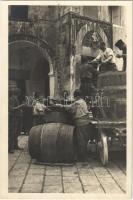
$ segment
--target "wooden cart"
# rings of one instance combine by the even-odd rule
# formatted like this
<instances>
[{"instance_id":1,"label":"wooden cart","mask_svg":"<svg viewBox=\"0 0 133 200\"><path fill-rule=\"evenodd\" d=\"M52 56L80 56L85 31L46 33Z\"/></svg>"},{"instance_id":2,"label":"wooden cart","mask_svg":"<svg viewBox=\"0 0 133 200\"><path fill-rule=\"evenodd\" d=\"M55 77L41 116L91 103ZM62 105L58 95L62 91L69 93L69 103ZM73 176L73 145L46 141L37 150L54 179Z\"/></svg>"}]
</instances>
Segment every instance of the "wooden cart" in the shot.
<instances>
[{"instance_id":1,"label":"wooden cart","mask_svg":"<svg viewBox=\"0 0 133 200\"><path fill-rule=\"evenodd\" d=\"M96 120L98 121L94 121L90 122L98 129L98 137L96 138L97 152L100 157L100 159L103 165L104 165L108 164L109 156L109 151L117 151L117 150L121 151L125 151L126 149L126 122L122 121L100 121Z\"/></svg>"},{"instance_id":2,"label":"wooden cart","mask_svg":"<svg viewBox=\"0 0 133 200\"><path fill-rule=\"evenodd\" d=\"M103 91L102 97L103 98L99 100L103 103L97 107L96 112L96 116L95 120L92 120L91 123L96 127L98 132L98 136L96 139L97 148L102 164L105 165L108 163L109 155L109 151L114 150L112 151L119 150L126 150L126 72L106 72L99 75L98 78L97 86L98 90ZM107 106L106 102L108 98L108 104Z\"/></svg>"}]
</instances>

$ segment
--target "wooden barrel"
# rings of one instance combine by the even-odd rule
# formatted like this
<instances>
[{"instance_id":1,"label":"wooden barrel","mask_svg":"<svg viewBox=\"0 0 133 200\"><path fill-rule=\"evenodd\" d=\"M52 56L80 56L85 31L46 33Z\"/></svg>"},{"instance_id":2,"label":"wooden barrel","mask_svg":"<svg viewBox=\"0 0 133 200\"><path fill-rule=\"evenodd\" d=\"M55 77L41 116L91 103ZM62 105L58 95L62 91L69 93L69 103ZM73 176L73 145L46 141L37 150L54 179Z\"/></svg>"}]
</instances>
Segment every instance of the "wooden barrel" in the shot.
<instances>
[{"instance_id":1,"label":"wooden barrel","mask_svg":"<svg viewBox=\"0 0 133 200\"><path fill-rule=\"evenodd\" d=\"M114 71L116 72L108 71L110 72L101 73L98 77L97 84L98 88L101 88L107 86L105 87L110 86L115 86L126 85L126 72L122 72Z\"/></svg>"},{"instance_id":2,"label":"wooden barrel","mask_svg":"<svg viewBox=\"0 0 133 200\"><path fill-rule=\"evenodd\" d=\"M69 112L59 111L52 111L48 112L43 115L40 115L36 116L38 115L33 116L33 126L35 126L46 123L63 123L71 125L73 125L73 120L71 114L67 113Z\"/></svg>"},{"instance_id":3,"label":"wooden barrel","mask_svg":"<svg viewBox=\"0 0 133 200\"><path fill-rule=\"evenodd\" d=\"M30 132L29 137L29 152L32 158L35 158L40 161L40 160L43 162L49 162L53 163L58 162L72 162L74 158L74 149L75 151L74 142L74 126L68 125L69 124L57 123L46 123L46 124L33 127Z\"/></svg>"},{"instance_id":4,"label":"wooden barrel","mask_svg":"<svg viewBox=\"0 0 133 200\"><path fill-rule=\"evenodd\" d=\"M39 161L41 157L41 150L40 146L41 138L41 133L43 125L40 125L32 127L29 133L28 144L29 152L32 158L37 158Z\"/></svg>"},{"instance_id":5,"label":"wooden barrel","mask_svg":"<svg viewBox=\"0 0 133 200\"><path fill-rule=\"evenodd\" d=\"M97 87L99 90L103 90L103 94L101 99L102 101L102 106L101 106L97 109L100 110L100 118L102 118L104 120L120 120L125 121L126 117L126 72L105 72L107 73L103 73L98 76ZM99 116L98 117L99 119Z\"/></svg>"},{"instance_id":6,"label":"wooden barrel","mask_svg":"<svg viewBox=\"0 0 133 200\"><path fill-rule=\"evenodd\" d=\"M71 115L67 112L63 111L50 111L52 112L48 112L46 115L45 113L44 119L45 123L63 123L72 125L72 119Z\"/></svg>"}]
</instances>

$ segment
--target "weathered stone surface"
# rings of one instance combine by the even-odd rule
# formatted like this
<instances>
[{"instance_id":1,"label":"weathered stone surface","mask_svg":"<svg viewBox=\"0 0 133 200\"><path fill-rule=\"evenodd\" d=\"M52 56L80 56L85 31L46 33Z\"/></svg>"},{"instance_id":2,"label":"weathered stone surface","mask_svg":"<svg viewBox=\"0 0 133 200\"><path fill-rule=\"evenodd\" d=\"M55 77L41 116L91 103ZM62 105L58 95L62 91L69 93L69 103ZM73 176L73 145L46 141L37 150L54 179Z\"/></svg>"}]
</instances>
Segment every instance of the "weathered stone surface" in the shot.
<instances>
[{"instance_id":1,"label":"weathered stone surface","mask_svg":"<svg viewBox=\"0 0 133 200\"><path fill-rule=\"evenodd\" d=\"M10 170L9 179L8 191L11 193L19 192L24 193L65 193L106 193L112 194L119 193L126 193L126 176L121 168L121 165L125 167L124 162L119 162L119 166L115 161L115 165L111 160L106 168L102 166L102 164L96 160L91 159L89 163L77 163L73 166L54 166L38 165L33 162L29 156L27 149L22 150L20 153L20 158L14 163L14 167ZM9 162L15 161L16 157L16 153L9 155ZM21 137L21 142L26 148L27 141L27 137ZM17 155L19 156L18 152Z\"/></svg>"},{"instance_id":2,"label":"weathered stone surface","mask_svg":"<svg viewBox=\"0 0 133 200\"><path fill-rule=\"evenodd\" d=\"M108 170L114 178L123 178L124 179L126 177L122 170L120 170L120 168L114 164L112 163L110 163L107 167Z\"/></svg>"},{"instance_id":3,"label":"weathered stone surface","mask_svg":"<svg viewBox=\"0 0 133 200\"><path fill-rule=\"evenodd\" d=\"M82 187L80 182L78 181L76 182L71 183L65 182L64 183L64 192L67 193L83 193Z\"/></svg>"},{"instance_id":4,"label":"weathered stone surface","mask_svg":"<svg viewBox=\"0 0 133 200\"><path fill-rule=\"evenodd\" d=\"M99 180L104 189L106 193L114 193L112 194L118 193L122 193L122 190L120 188L115 182L112 178L105 178L101 177L103 178L99 178Z\"/></svg>"},{"instance_id":5,"label":"weathered stone surface","mask_svg":"<svg viewBox=\"0 0 133 200\"><path fill-rule=\"evenodd\" d=\"M21 192L24 193L41 193L42 189L42 184L41 183L39 184L40 183L36 184L38 183L34 184L30 184L32 183L28 184L27 183L23 185Z\"/></svg>"},{"instance_id":6,"label":"weathered stone surface","mask_svg":"<svg viewBox=\"0 0 133 200\"><path fill-rule=\"evenodd\" d=\"M63 183L66 183L64 182L68 183L72 183L79 182L79 177L77 176L63 176Z\"/></svg>"},{"instance_id":7,"label":"weathered stone surface","mask_svg":"<svg viewBox=\"0 0 133 200\"><path fill-rule=\"evenodd\" d=\"M62 168L63 176L77 176L78 172L77 173L77 168L75 167L64 167Z\"/></svg>"},{"instance_id":8,"label":"weathered stone surface","mask_svg":"<svg viewBox=\"0 0 133 200\"><path fill-rule=\"evenodd\" d=\"M62 187L59 185L60 186L56 185L52 185L48 186L45 186L44 191L43 189L43 193L62 193Z\"/></svg>"},{"instance_id":9,"label":"weathered stone surface","mask_svg":"<svg viewBox=\"0 0 133 200\"><path fill-rule=\"evenodd\" d=\"M84 189L85 193L104 193L104 192L101 186L99 185L100 186L96 185L91 185L87 186L84 186Z\"/></svg>"},{"instance_id":10,"label":"weathered stone surface","mask_svg":"<svg viewBox=\"0 0 133 200\"><path fill-rule=\"evenodd\" d=\"M83 185L90 185L95 186L95 185L99 186L100 184L97 179L96 176L90 176L87 174L83 176L80 176L81 180Z\"/></svg>"},{"instance_id":11,"label":"weathered stone surface","mask_svg":"<svg viewBox=\"0 0 133 200\"><path fill-rule=\"evenodd\" d=\"M8 186L10 188L20 188L23 182L24 178L24 176L11 176L13 177L9 177L9 181Z\"/></svg>"},{"instance_id":12,"label":"weathered stone surface","mask_svg":"<svg viewBox=\"0 0 133 200\"><path fill-rule=\"evenodd\" d=\"M54 175L56 176L59 175L60 177L61 171L62 170L58 167L48 167L47 165L46 170L46 175L52 175L50 176Z\"/></svg>"},{"instance_id":13,"label":"weathered stone surface","mask_svg":"<svg viewBox=\"0 0 133 200\"><path fill-rule=\"evenodd\" d=\"M60 187L61 183L61 176L55 176L57 175L53 176L46 176L45 179L44 187L47 186L51 185L54 186L59 185Z\"/></svg>"},{"instance_id":14,"label":"weathered stone surface","mask_svg":"<svg viewBox=\"0 0 133 200\"><path fill-rule=\"evenodd\" d=\"M95 166L94 171L97 177L111 177L111 176L106 169L107 168L100 167L96 167Z\"/></svg>"},{"instance_id":15,"label":"weathered stone surface","mask_svg":"<svg viewBox=\"0 0 133 200\"><path fill-rule=\"evenodd\" d=\"M33 176L40 175L44 175L45 173L44 169L42 168L43 169L39 168L30 168L28 172L28 176Z\"/></svg>"},{"instance_id":16,"label":"weathered stone surface","mask_svg":"<svg viewBox=\"0 0 133 200\"><path fill-rule=\"evenodd\" d=\"M19 187L9 187L8 189L8 193L18 193L19 191Z\"/></svg>"},{"instance_id":17,"label":"weathered stone surface","mask_svg":"<svg viewBox=\"0 0 133 200\"><path fill-rule=\"evenodd\" d=\"M126 192L126 177L124 178L117 178L116 181L117 183L124 192Z\"/></svg>"},{"instance_id":18,"label":"weathered stone surface","mask_svg":"<svg viewBox=\"0 0 133 200\"><path fill-rule=\"evenodd\" d=\"M28 184L40 184L38 183L42 184L43 180L43 175L41 174L42 175L37 174L39 175L33 175L35 176L31 175L28 174L26 177L25 182L23 183Z\"/></svg>"}]
</instances>

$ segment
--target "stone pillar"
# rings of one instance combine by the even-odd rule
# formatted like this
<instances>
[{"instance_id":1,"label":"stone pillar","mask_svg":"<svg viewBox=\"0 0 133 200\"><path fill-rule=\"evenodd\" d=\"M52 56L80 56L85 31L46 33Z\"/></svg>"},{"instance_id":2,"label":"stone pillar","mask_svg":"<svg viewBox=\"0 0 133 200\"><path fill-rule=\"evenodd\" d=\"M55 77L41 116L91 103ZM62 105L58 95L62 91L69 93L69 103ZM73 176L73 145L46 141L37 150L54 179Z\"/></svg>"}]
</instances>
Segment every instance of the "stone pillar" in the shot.
<instances>
[{"instance_id":1,"label":"stone pillar","mask_svg":"<svg viewBox=\"0 0 133 200\"><path fill-rule=\"evenodd\" d=\"M49 83L50 93L50 97L52 97L53 98L55 94L54 95L55 87L55 77L53 71L48 74L49 76Z\"/></svg>"},{"instance_id":2,"label":"stone pillar","mask_svg":"<svg viewBox=\"0 0 133 200\"><path fill-rule=\"evenodd\" d=\"M73 97L73 92L75 88L75 83L74 70L74 61L75 57L76 56L72 55L70 57L70 97Z\"/></svg>"}]
</instances>

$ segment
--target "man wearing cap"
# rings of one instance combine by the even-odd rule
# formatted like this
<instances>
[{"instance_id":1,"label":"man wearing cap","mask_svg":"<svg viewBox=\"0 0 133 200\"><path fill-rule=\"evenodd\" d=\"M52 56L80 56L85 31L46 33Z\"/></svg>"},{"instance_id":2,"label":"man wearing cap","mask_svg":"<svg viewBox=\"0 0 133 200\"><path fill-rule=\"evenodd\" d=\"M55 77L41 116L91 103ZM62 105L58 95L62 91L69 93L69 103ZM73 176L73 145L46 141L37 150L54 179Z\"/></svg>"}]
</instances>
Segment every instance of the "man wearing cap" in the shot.
<instances>
[{"instance_id":1,"label":"man wearing cap","mask_svg":"<svg viewBox=\"0 0 133 200\"><path fill-rule=\"evenodd\" d=\"M119 48L122 52L122 54L117 54L116 57L121 58L123 58L123 67L122 71L126 71L126 67L127 57L127 48L125 43L120 39L121 40L118 40L115 44L116 47Z\"/></svg>"},{"instance_id":2,"label":"man wearing cap","mask_svg":"<svg viewBox=\"0 0 133 200\"><path fill-rule=\"evenodd\" d=\"M21 91L17 88L10 88L9 91L9 120L8 119L9 123L8 137L9 145L9 150L8 148L9 153L13 153L15 149L20 149L20 147L18 145L18 136L20 132L21 110L25 105L26 104L23 104L19 105L18 96L20 92Z\"/></svg>"},{"instance_id":3,"label":"man wearing cap","mask_svg":"<svg viewBox=\"0 0 133 200\"><path fill-rule=\"evenodd\" d=\"M111 48L107 48L105 43L103 42L101 42L100 45L100 52L98 56L89 63L95 63L99 62L100 63L99 70L99 71L103 72L108 71L116 71L117 67L116 69L115 58L115 56L113 50Z\"/></svg>"}]
</instances>

